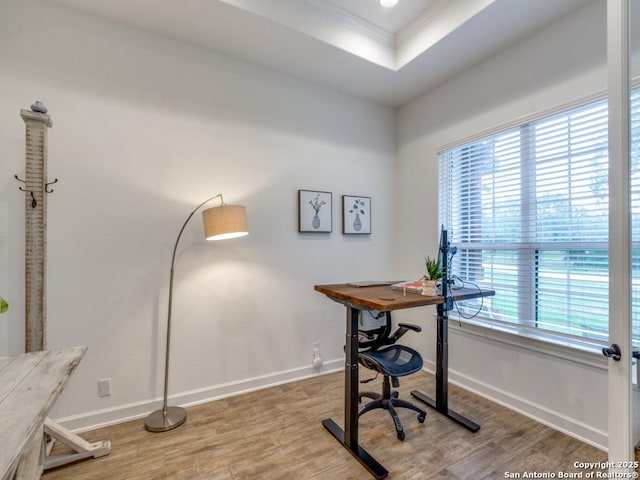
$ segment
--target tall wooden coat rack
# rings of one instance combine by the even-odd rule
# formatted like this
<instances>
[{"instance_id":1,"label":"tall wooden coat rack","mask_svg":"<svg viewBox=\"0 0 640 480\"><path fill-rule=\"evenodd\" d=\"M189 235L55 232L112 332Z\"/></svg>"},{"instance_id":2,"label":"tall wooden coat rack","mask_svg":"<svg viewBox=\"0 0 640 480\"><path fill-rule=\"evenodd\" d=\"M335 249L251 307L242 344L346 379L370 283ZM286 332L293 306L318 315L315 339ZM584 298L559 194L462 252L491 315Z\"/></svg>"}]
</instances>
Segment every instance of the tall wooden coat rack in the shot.
<instances>
[{"instance_id":1,"label":"tall wooden coat rack","mask_svg":"<svg viewBox=\"0 0 640 480\"><path fill-rule=\"evenodd\" d=\"M46 228L48 183L47 178L47 131L52 125L50 116L46 114L46 108L41 104L37 103L32 106L32 111L21 110L21 115L26 125L26 141L25 180L15 177L25 185L19 188L25 192L25 352L46 350Z\"/></svg>"},{"instance_id":2,"label":"tall wooden coat rack","mask_svg":"<svg viewBox=\"0 0 640 480\"><path fill-rule=\"evenodd\" d=\"M37 100L29 110L21 110L21 115L26 125L26 143L25 178L14 177L21 183L20 190L25 192L25 352L40 351L46 349L46 287L47 221L47 194L52 193L51 185L59 180L48 181L47 172L47 130L52 127L52 122L45 106ZM44 440L41 454L43 470L88 458L96 458L110 453L110 441L90 443L47 418L44 423ZM59 441L71 451L50 456L55 441Z\"/></svg>"}]
</instances>

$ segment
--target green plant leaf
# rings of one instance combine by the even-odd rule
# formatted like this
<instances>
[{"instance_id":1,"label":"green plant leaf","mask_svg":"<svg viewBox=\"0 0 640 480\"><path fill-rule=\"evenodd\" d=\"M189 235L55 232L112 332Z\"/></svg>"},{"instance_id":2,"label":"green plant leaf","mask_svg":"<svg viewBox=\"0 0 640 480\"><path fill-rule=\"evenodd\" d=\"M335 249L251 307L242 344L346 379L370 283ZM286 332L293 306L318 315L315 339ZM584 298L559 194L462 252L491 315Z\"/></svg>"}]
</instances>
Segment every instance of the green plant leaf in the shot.
<instances>
[{"instance_id":1,"label":"green plant leaf","mask_svg":"<svg viewBox=\"0 0 640 480\"><path fill-rule=\"evenodd\" d=\"M442 278L442 274L439 263L438 263L437 259L432 260L430 257L425 257L425 265L427 272L427 276L432 280L436 280Z\"/></svg>"},{"instance_id":2,"label":"green plant leaf","mask_svg":"<svg viewBox=\"0 0 640 480\"><path fill-rule=\"evenodd\" d=\"M9 307L9 305L5 299L1 297L0 298L0 313L3 313L7 311Z\"/></svg>"}]
</instances>

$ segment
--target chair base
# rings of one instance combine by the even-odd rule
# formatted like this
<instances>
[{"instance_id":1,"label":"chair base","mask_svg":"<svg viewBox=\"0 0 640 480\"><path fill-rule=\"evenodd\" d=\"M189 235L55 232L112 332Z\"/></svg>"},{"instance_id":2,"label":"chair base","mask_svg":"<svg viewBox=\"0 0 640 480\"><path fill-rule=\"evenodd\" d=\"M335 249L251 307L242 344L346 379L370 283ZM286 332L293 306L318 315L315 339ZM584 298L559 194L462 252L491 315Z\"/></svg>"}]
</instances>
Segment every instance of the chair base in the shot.
<instances>
[{"instance_id":1,"label":"chair base","mask_svg":"<svg viewBox=\"0 0 640 480\"><path fill-rule=\"evenodd\" d=\"M358 394L360 402L364 396L372 399L372 401L363 406L358 413L358 417L374 409L380 408L385 409L389 412L394 422L397 437L400 441L404 441L405 435L402 424L395 407L407 408L418 413L417 418L420 423L424 423L426 416L426 411L410 402L398 398L398 391L390 391L389 378L385 375L383 386L383 394L372 392L362 392Z\"/></svg>"}]
</instances>

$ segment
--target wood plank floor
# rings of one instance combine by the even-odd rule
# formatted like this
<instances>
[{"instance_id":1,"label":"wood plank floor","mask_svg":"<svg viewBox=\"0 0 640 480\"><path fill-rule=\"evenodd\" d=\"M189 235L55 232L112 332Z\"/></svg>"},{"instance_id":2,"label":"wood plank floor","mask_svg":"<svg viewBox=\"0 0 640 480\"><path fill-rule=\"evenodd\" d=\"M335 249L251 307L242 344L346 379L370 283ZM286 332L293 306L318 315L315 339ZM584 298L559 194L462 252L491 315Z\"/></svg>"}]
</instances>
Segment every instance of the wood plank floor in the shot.
<instances>
[{"instance_id":1,"label":"wood plank floor","mask_svg":"<svg viewBox=\"0 0 640 480\"><path fill-rule=\"evenodd\" d=\"M112 444L112 453L104 457L76 463L47 472L43 480L147 480L158 479L277 480L290 479L367 480L372 478L352 456L334 440L321 424L321 420L330 417L343 426L343 376L341 372L300 381L220 400L188 409L187 423L173 431L149 434L144 428L144 419L83 433L82 437L91 442L109 439ZM378 409L364 415L360 421L360 444L390 471L389 479L418 480L482 480L510 478L507 473L522 474L526 473L573 472L586 474L587 470L574 467L574 462L606 462L606 453L459 388L450 385L450 406L481 424L481 429L473 434L429 408L425 424L419 424L413 412L399 409L406 435L405 442L398 441L388 412ZM409 390L419 388L430 394L434 391L434 377L422 372L401 379L400 397L410 399ZM379 391L382 377L366 385L366 390ZM370 372L363 371L360 378L370 378Z\"/></svg>"}]
</instances>

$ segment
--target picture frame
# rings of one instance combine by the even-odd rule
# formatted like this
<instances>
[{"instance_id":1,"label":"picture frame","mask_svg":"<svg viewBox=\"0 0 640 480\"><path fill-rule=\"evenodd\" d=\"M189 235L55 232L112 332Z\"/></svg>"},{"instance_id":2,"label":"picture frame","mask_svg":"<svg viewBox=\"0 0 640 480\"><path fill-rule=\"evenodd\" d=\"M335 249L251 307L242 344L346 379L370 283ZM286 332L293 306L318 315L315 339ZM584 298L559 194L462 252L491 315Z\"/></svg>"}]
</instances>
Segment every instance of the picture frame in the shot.
<instances>
[{"instance_id":1,"label":"picture frame","mask_svg":"<svg viewBox=\"0 0 640 480\"><path fill-rule=\"evenodd\" d=\"M303 233L332 233L332 192L309 190L298 190L298 232Z\"/></svg>"},{"instance_id":2,"label":"picture frame","mask_svg":"<svg viewBox=\"0 0 640 480\"><path fill-rule=\"evenodd\" d=\"M342 233L346 235L366 235L371 234L371 198L364 196L342 195L342 208L343 212L342 219Z\"/></svg>"}]
</instances>

